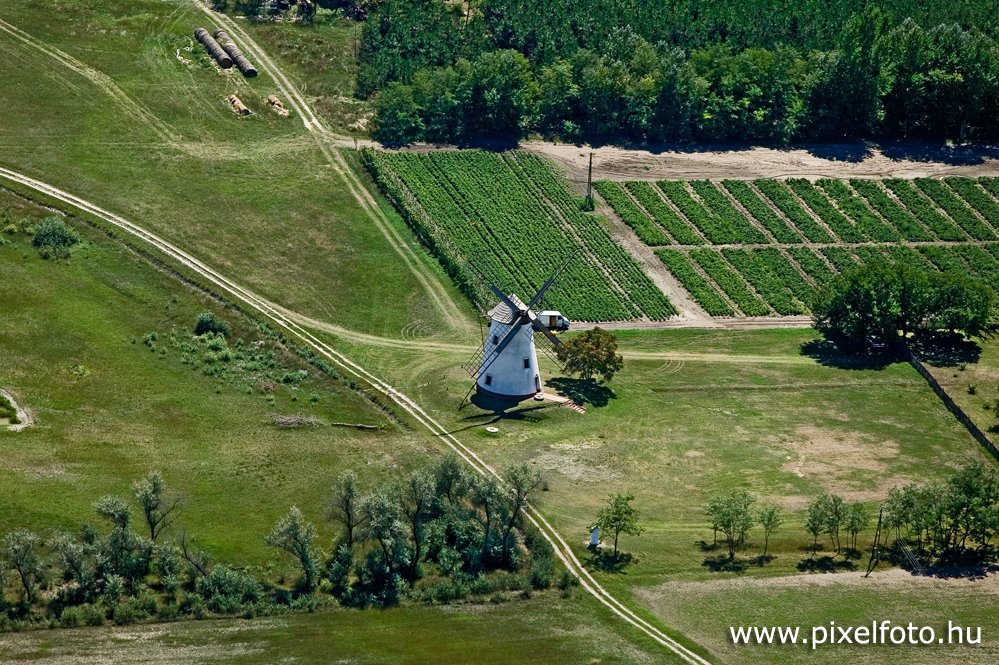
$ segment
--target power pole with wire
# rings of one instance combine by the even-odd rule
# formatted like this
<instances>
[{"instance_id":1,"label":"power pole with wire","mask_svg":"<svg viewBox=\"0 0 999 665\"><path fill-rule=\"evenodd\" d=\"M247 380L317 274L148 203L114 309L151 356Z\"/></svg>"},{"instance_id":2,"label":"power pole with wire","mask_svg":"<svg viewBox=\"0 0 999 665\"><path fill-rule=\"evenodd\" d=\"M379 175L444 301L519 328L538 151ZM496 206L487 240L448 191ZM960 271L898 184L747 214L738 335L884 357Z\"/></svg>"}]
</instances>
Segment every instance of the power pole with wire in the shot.
<instances>
[{"instance_id":1,"label":"power pole with wire","mask_svg":"<svg viewBox=\"0 0 999 665\"><path fill-rule=\"evenodd\" d=\"M593 210L595 206L594 205L592 191L592 174L593 154L592 150L589 155L588 176L587 187L586 204L587 210Z\"/></svg>"}]
</instances>

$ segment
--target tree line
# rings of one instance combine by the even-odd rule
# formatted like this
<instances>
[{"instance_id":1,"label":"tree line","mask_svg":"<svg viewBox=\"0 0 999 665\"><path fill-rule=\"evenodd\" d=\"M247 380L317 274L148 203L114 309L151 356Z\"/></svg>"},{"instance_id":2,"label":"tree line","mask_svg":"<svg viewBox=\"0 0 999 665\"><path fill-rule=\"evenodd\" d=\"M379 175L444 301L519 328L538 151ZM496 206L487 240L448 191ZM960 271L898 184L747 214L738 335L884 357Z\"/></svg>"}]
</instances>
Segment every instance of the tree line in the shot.
<instances>
[{"instance_id":1,"label":"tree line","mask_svg":"<svg viewBox=\"0 0 999 665\"><path fill-rule=\"evenodd\" d=\"M981 564L995 560L997 552L992 542L999 532L999 469L975 460L941 481L923 485L913 483L890 490L883 504L882 541L890 552L905 546L914 546L917 558L934 565ZM712 547L717 546L720 533L730 561L734 561L737 551L747 546L749 535L758 526L762 532L763 543L761 560L768 560L769 539L786 523L787 513L781 506L760 503L756 497L743 489L711 497L704 508L714 535ZM804 528L811 537L810 548L812 557L821 548L820 538L827 537L832 551L850 557L860 556L858 536L872 528L875 516L870 507L860 502L851 503L835 493L822 493L812 498L805 511Z\"/></svg>"},{"instance_id":2,"label":"tree line","mask_svg":"<svg viewBox=\"0 0 999 665\"><path fill-rule=\"evenodd\" d=\"M438 0L387 0L377 4L362 33L357 93L375 98L375 137L389 145L423 141L457 143L485 139L512 139L531 134L570 141L789 143L793 141L830 141L869 137L977 140L999 136L999 46L994 35L978 28L995 22L955 24L943 13L906 7L920 22L894 8L852 7L852 3L805 3L813 31L765 25L768 20L785 21L756 2L731 3L754 14L759 36L745 36L725 21L695 38L667 28L660 15L675 3L599 3L605 10L566 9L567 15L581 20L563 27L564 16L532 3L483 1L462 15ZM592 16L632 8L627 20L602 24ZM520 28L519 17L537 14L537 23ZM690 3L689 12L723 12ZM688 25L705 25L711 21L691 20ZM968 11L985 11L974 2Z\"/></svg>"},{"instance_id":3,"label":"tree line","mask_svg":"<svg viewBox=\"0 0 999 665\"><path fill-rule=\"evenodd\" d=\"M891 490L884 505L886 527L890 536L914 546L916 556L938 565L977 564L994 560L997 554L993 541L999 531L999 471L994 467L976 461L966 466L943 481L925 485L911 484Z\"/></svg>"},{"instance_id":4,"label":"tree line","mask_svg":"<svg viewBox=\"0 0 999 665\"><path fill-rule=\"evenodd\" d=\"M556 579L555 556L548 543L530 524L524 524L522 508L544 484L540 475L525 465L508 468L502 482L470 473L455 455L444 456L399 482L389 482L365 493L352 472L344 472L332 486L326 517L340 528L337 537L324 548L315 525L295 506L279 520L263 540L288 560L297 572L291 579L274 580L255 569L244 569L214 560L190 541L184 531L171 540L163 535L173 531L184 502L169 490L158 471L133 484L131 499L110 495L93 504L98 524L83 523L77 533L56 532L44 537L27 529L12 530L0 542L0 630L35 625L60 626L126 624L150 618L162 620L213 615L255 616L333 604L355 607L394 605L404 598L430 603L447 603L470 595L499 601L514 593L524 595L557 584L567 594L575 581L566 570Z\"/></svg>"}]
</instances>

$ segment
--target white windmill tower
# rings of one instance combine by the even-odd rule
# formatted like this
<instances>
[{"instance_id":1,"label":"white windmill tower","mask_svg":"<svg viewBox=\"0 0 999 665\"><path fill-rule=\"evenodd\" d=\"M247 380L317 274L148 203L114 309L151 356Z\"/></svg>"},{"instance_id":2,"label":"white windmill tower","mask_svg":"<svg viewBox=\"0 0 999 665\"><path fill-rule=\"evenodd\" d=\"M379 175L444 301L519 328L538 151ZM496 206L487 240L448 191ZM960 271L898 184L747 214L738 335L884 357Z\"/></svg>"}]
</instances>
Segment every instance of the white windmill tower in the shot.
<instances>
[{"instance_id":1,"label":"white windmill tower","mask_svg":"<svg viewBox=\"0 0 999 665\"><path fill-rule=\"evenodd\" d=\"M541 333L549 351L563 344L552 330L568 330L569 322L559 311L549 310L536 314L532 309L554 282L556 278L568 264L568 259L559 270L547 280L527 304L514 294L506 294L491 283L488 287L501 301L488 312L489 324L488 334L481 347L465 367L476 380L475 390L480 393L514 401L522 401L542 392L535 340L535 332Z\"/></svg>"}]
</instances>

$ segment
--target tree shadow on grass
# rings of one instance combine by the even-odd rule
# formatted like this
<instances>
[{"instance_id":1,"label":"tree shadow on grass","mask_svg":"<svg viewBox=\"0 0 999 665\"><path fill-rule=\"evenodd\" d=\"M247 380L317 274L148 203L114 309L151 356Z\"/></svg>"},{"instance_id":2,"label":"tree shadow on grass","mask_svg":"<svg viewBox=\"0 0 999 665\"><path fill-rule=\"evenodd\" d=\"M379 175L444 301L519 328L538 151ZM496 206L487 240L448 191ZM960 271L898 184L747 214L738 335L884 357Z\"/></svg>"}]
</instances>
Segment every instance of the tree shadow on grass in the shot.
<instances>
[{"instance_id":1,"label":"tree shadow on grass","mask_svg":"<svg viewBox=\"0 0 999 665\"><path fill-rule=\"evenodd\" d=\"M980 346L976 341L967 339L960 334L943 331L934 331L921 333L913 337L909 345L914 355L925 362L938 367L951 367L969 363L978 363L982 350Z\"/></svg>"},{"instance_id":2,"label":"tree shadow on grass","mask_svg":"<svg viewBox=\"0 0 999 665\"><path fill-rule=\"evenodd\" d=\"M834 572L851 571L856 570L855 564L849 560L840 560L828 555L818 557L811 557L801 560L796 568L801 572Z\"/></svg>"},{"instance_id":3,"label":"tree shadow on grass","mask_svg":"<svg viewBox=\"0 0 999 665\"><path fill-rule=\"evenodd\" d=\"M629 565L635 561L632 555L628 553L620 552L616 555L610 550L599 548L589 548L590 555L586 562L588 566L599 570L603 572L614 573L624 573L624 569Z\"/></svg>"},{"instance_id":4,"label":"tree shadow on grass","mask_svg":"<svg viewBox=\"0 0 999 665\"><path fill-rule=\"evenodd\" d=\"M716 542L709 543L703 539L696 542L701 551L705 552L709 552L718 550L721 546L721 544Z\"/></svg>"},{"instance_id":5,"label":"tree shadow on grass","mask_svg":"<svg viewBox=\"0 0 999 665\"><path fill-rule=\"evenodd\" d=\"M748 567L753 560L738 558L731 558L726 554L721 554L711 557L706 557L701 565L714 572L728 572L743 573Z\"/></svg>"},{"instance_id":6,"label":"tree shadow on grass","mask_svg":"<svg viewBox=\"0 0 999 665\"><path fill-rule=\"evenodd\" d=\"M881 370L895 363L904 361L904 357L899 353L888 350L878 353L850 354L842 351L832 342L822 339L816 339L802 343L800 349L801 354L814 359L821 365L841 369L868 370Z\"/></svg>"},{"instance_id":7,"label":"tree shadow on grass","mask_svg":"<svg viewBox=\"0 0 999 665\"><path fill-rule=\"evenodd\" d=\"M607 405L610 399L616 399L614 391L604 384L600 383L593 379L582 379L566 377L555 377L548 380L545 385L555 390L558 394L568 398L580 405L586 404L596 407L603 407Z\"/></svg>"}]
</instances>

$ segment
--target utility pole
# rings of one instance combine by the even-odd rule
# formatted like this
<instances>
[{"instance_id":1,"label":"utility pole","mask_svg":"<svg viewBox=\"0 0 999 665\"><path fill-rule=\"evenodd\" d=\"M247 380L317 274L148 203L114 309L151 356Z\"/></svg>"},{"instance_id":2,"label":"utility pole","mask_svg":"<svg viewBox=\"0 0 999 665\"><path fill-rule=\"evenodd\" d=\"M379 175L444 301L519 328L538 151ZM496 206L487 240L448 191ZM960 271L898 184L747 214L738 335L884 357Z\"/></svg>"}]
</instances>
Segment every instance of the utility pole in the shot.
<instances>
[{"instance_id":1,"label":"utility pole","mask_svg":"<svg viewBox=\"0 0 999 665\"><path fill-rule=\"evenodd\" d=\"M593 210L594 206L592 192L592 174L593 154L592 150L589 155L588 177L586 202L588 210Z\"/></svg>"}]
</instances>

